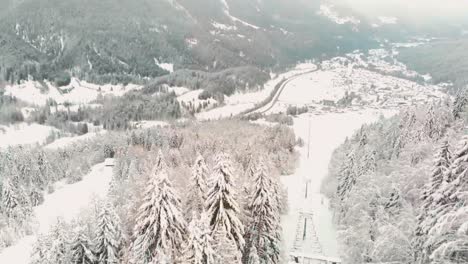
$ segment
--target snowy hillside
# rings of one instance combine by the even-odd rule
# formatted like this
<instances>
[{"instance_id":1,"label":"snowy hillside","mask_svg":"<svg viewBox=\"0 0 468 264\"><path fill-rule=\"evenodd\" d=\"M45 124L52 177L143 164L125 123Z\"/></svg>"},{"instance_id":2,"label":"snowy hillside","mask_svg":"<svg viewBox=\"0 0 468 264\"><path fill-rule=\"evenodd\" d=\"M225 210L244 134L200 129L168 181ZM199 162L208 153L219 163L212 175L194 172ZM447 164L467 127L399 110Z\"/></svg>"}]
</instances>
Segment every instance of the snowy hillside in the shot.
<instances>
[{"instance_id":1,"label":"snowy hillside","mask_svg":"<svg viewBox=\"0 0 468 264\"><path fill-rule=\"evenodd\" d=\"M113 85L109 84L103 85L97 85L73 78L68 86L57 87L49 82L40 83L35 81L26 81L18 85L7 85L5 88L6 94L11 95L26 102L36 105L42 106L46 104L48 100L53 100L59 104L62 104L66 102L73 104L86 104L96 100L100 96L110 95L121 96L127 92L133 90L141 89L143 87L136 85Z\"/></svg>"},{"instance_id":2,"label":"snowy hillside","mask_svg":"<svg viewBox=\"0 0 468 264\"><path fill-rule=\"evenodd\" d=\"M73 220L84 210L88 208L94 200L105 197L107 192L112 175L112 167L107 167L102 163L93 167L90 173L83 178L83 180L77 183L68 185L62 182L55 183L55 192L44 196L44 202L40 205L34 208L34 222L38 227L31 236L26 236L12 246L0 252L0 263L30 264L35 240L42 235L46 234L58 221L64 221L69 222Z\"/></svg>"},{"instance_id":3,"label":"snowy hillside","mask_svg":"<svg viewBox=\"0 0 468 264\"><path fill-rule=\"evenodd\" d=\"M0 126L0 148L5 148L9 146L37 144L41 145L46 142L47 137L53 132L58 131L55 128L47 126L35 124L30 124L23 123L9 126Z\"/></svg>"}]
</instances>

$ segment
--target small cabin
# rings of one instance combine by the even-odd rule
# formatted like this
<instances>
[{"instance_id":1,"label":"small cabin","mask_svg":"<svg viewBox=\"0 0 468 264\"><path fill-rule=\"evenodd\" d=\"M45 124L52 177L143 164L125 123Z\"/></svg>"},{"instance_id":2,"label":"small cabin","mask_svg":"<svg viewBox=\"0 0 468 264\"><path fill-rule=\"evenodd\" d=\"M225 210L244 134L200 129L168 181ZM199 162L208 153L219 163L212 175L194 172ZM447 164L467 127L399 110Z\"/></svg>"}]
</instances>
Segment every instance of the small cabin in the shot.
<instances>
[{"instance_id":1,"label":"small cabin","mask_svg":"<svg viewBox=\"0 0 468 264\"><path fill-rule=\"evenodd\" d=\"M104 162L104 165L107 167L114 167L115 163L114 164L114 159L112 158L106 158Z\"/></svg>"}]
</instances>

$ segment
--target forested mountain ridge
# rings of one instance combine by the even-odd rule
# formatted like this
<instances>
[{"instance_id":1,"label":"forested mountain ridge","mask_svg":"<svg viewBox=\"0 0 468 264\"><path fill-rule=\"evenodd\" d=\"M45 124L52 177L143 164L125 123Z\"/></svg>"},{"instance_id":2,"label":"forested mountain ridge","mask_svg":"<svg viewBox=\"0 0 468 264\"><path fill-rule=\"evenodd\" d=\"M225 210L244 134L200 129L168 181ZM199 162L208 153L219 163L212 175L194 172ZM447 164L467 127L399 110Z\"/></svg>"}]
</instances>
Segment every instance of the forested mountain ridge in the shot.
<instances>
[{"instance_id":1,"label":"forested mountain ridge","mask_svg":"<svg viewBox=\"0 0 468 264\"><path fill-rule=\"evenodd\" d=\"M466 47L468 44L468 39L466 35L455 39L441 39L415 47L413 47L402 50L398 56L399 59L413 69L422 73L429 73L433 78L435 82L452 82L457 89L464 88L468 83L468 60L466 51Z\"/></svg>"},{"instance_id":2,"label":"forested mountain ridge","mask_svg":"<svg viewBox=\"0 0 468 264\"><path fill-rule=\"evenodd\" d=\"M250 65L265 69L291 64L301 60L336 54L378 45L376 39L390 38L401 39L416 31L408 27L401 31L402 24L394 25L391 19L381 26L349 9L330 7L328 1L289 1L205 0L202 4L194 0L136 0L105 1L91 0L84 1L34 0L19 1L1 0L0 5L0 66L1 78L10 82L27 79L29 75L36 79L62 80L68 73L93 82L125 82L167 74L169 69L161 64L173 64L175 69L192 69L216 71L232 67Z\"/></svg>"},{"instance_id":3,"label":"forested mountain ridge","mask_svg":"<svg viewBox=\"0 0 468 264\"><path fill-rule=\"evenodd\" d=\"M466 97L458 96L453 105L447 102L441 102L419 107L406 109L390 119L383 119L373 124L364 126L351 138L335 151L330 166L328 179L321 188L332 199L345 263L364 263L387 262L412 263L465 263L468 259L466 248L466 177Z\"/></svg>"}]
</instances>

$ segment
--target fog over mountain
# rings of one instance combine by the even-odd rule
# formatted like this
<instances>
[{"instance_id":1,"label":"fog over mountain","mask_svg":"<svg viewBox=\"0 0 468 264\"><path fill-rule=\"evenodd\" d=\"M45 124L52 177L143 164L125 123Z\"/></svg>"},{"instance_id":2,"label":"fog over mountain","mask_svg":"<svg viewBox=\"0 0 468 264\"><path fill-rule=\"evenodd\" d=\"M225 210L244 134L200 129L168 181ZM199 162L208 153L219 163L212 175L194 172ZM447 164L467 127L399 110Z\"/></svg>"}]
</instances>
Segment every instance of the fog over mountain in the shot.
<instances>
[{"instance_id":1,"label":"fog over mountain","mask_svg":"<svg viewBox=\"0 0 468 264\"><path fill-rule=\"evenodd\" d=\"M70 0L0 0L0 264L397 264L468 264L468 0Z\"/></svg>"},{"instance_id":2,"label":"fog over mountain","mask_svg":"<svg viewBox=\"0 0 468 264\"><path fill-rule=\"evenodd\" d=\"M394 0L390 1L382 0L336 0L336 4L344 4L353 9L364 14L373 15L377 13L387 14L391 14L399 16L410 16L428 19L439 17L466 18L466 13L468 10L468 1L450 0L445 1L441 0L414 0L410 1L402 0Z\"/></svg>"}]
</instances>

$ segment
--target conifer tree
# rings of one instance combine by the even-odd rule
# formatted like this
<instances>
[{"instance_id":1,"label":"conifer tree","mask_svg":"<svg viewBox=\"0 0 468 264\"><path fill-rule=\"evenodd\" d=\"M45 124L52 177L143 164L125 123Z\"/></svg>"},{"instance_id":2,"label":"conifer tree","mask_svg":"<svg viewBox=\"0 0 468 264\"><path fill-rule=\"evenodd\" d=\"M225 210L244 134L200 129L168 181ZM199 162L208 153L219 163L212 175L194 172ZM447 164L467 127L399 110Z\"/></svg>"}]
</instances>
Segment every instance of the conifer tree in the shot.
<instances>
[{"instance_id":1,"label":"conifer tree","mask_svg":"<svg viewBox=\"0 0 468 264\"><path fill-rule=\"evenodd\" d=\"M39 238L35 245L33 254L32 259L32 263L37 264L67 264L72 263L73 256L71 248L70 239L69 226L65 224L62 220L59 220L56 225L54 225L47 235L39 237Z\"/></svg>"},{"instance_id":2,"label":"conifer tree","mask_svg":"<svg viewBox=\"0 0 468 264\"><path fill-rule=\"evenodd\" d=\"M113 264L119 262L119 256L122 244L122 232L120 226L120 220L109 202L102 206L98 221L99 221L97 229L97 242L96 253L100 264Z\"/></svg>"},{"instance_id":3,"label":"conifer tree","mask_svg":"<svg viewBox=\"0 0 468 264\"><path fill-rule=\"evenodd\" d=\"M454 155L453 161L448 172L445 176L439 189L440 196L433 210L428 213L432 216L433 214L437 220L430 229L428 233L428 239L423 246L431 253L431 258L438 260L455 260L461 263L468 260L466 249L468 245L466 242L467 235L466 231L468 226L463 225L463 217L466 217L467 208L465 203L468 192L468 136L464 136L460 143L460 145Z\"/></svg>"},{"instance_id":4,"label":"conifer tree","mask_svg":"<svg viewBox=\"0 0 468 264\"><path fill-rule=\"evenodd\" d=\"M183 259L183 263L192 264L210 264L214 263L216 254L213 248L213 244L214 242L211 236L211 230L208 223L209 219L206 212L202 212L199 220L193 217L188 228L189 235L186 246Z\"/></svg>"},{"instance_id":5,"label":"conifer tree","mask_svg":"<svg viewBox=\"0 0 468 264\"><path fill-rule=\"evenodd\" d=\"M437 122L436 116L434 110L434 105L435 104L431 103L427 111L426 115L426 119L423 128L423 134L427 137L431 139L435 139L439 138L440 134L438 127Z\"/></svg>"},{"instance_id":6,"label":"conifer tree","mask_svg":"<svg viewBox=\"0 0 468 264\"><path fill-rule=\"evenodd\" d=\"M222 153L216 157L216 164L213 170L210 186L207 197L207 212L210 218L210 225L213 232L225 232L229 239L231 239L236 242L238 250L242 250L245 242L243 238L244 228L242 223L239 218L240 209L236 200L235 189L233 185L234 177L233 167L229 158L226 154Z\"/></svg>"},{"instance_id":7,"label":"conifer tree","mask_svg":"<svg viewBox=\"0 0 468 264\"><path fill-rule=\"evenodd\" d=\"M252 197L249 207L251 217L251 221L248 227L246 236L247 238L247 246L244 252L244 255L247 259L250 255L249 251L253 246L257 251L257 253L262 263L278 263L279 259L279 254L280 242L278 239L276 230L279 226L279 215L276 198L278 194L273 186L273 182L262 159L260 159L254 176L255 180Z\"/></svg>"},{"instance_id":8,"label":"conifer tree","mask_svg":"<svg viewBox=\"0 0 468 264\"><path fill-rule=\"evenodd\" d=\"M97 258L96 257L95 252L93 252L93 247L89 239L83 231L79 231L75 236L75 237L72 242L71 247L71 254L73 262L73 263L80 264L92 264L96 263Z\"/></svg>"},{"instance_id":9,"label":"conifer tree","mask_svg":"<svg viewBox=\"0 0 468 264\"><path fill-rule=\"evenodd\" d=\"M457 94L454 101L453 106L452 113L454 118L456 119L460 118L460 114L463 112L465 107L468 103L468 99L465 91L460 90Z\"/></svg>"},{"instance_id":10,"label":"conifer tree","mask_svg":"<svg viewBox=\"0 0 468 264\"><path fill-rule=\"evenodd\" d=\"M187 199L187 214L197 213L194 215L196 216L200 215L203 210L204 212L205 206L207 186L208 169L205 162L204 158L199 154L198 154L197 158L194 165L193 164L191 182L189 186L189 193Z\"/></svg>"},{"instance_id":11,"label":"conifer tree","mask_svg":"<svg viewBox=\"0 0 468 264\"><path fill-rule=\"evenodd\" d=\"M217 252L217 255L215 259L215 264L226 264L224 263L241 264L242 262L242 256L241 252L238 247L238 243L231 237L230 237L228 232L226 231L224 226L219 226L214 232L213 237L215 242L214 245L215 252Z\"/></svg>"},{"instance_id":12,"label":"conifer tree","mask_svg":"<svg viewBox=\"0 0 468 264\"><path fill-rule=\"evenodd\" d=\"M176 257L183 239L185 228L185 223L180 208L180 201L175 192L168 178L167 166L166 166L161 152L160 152L144 195L143 202L139 210L136 227L134 233L135 240L133 244L134 250L138 263L145 263L153 261L161 254L163 254L173 261L173 258Z\"/></svg>"},{"instance_id":13,"label":"conifer tree","mask_svg":"<svg viewBox=\"0 0 468 264\"><path fill-rule=\"evenodd\" d=\"M351 151L347 156L347 158L343 164L343 166L340 171L339 181L337 189L337 193L341 200L342 201L344 201L346 197L356 182L357 177L355 168L356 164L356 160L354 151Z\"/></svg>"},{"instance_id":14,"label":"conifer tree","mask_svg":"<svg viewBox=\"0 0 468 264\"><path fill-rule=\"evenodd\" d=\"M443 196L441 192L441 187L444 182L444 178L448 171L451 164L451 153L449 149L449 145L447 140L444 140L438 151L434 156L434 165L430 179L430 180L423 191L422 198L422 206L421 211L418 217L418 225L415 234L415 242L416 258L419 260L427 261L431 250L430 248L424 248L423 245L427 239L428 231L432 228L436 221L436 215L434 210L439 203Z\"/></svg>"},{"instance_id":15,"label":"conifer tree","mask_svg":"<svg viewBox=\"0 0 468 264\"><path fill-rule=\"evenodd\" d=\"M247 264L259 264L261 263L255 245L252 245L249 251L249 255L248 257Z\"/></svg>"},{"instance_id":16,"label":"conifer tree","mask_svg":"<svg viewBox=\"0 0 468 264\"><path fill-rule=\"evenodd\" d=\"M3 183L1 199L2 204L1 205L2 211L7 215L5 216L11 217L14 215L15 211L19 209L20 205L20 200L18 190L12 185L10 180L8 179L4 179Z\"/></svg>"}]
</instances>

